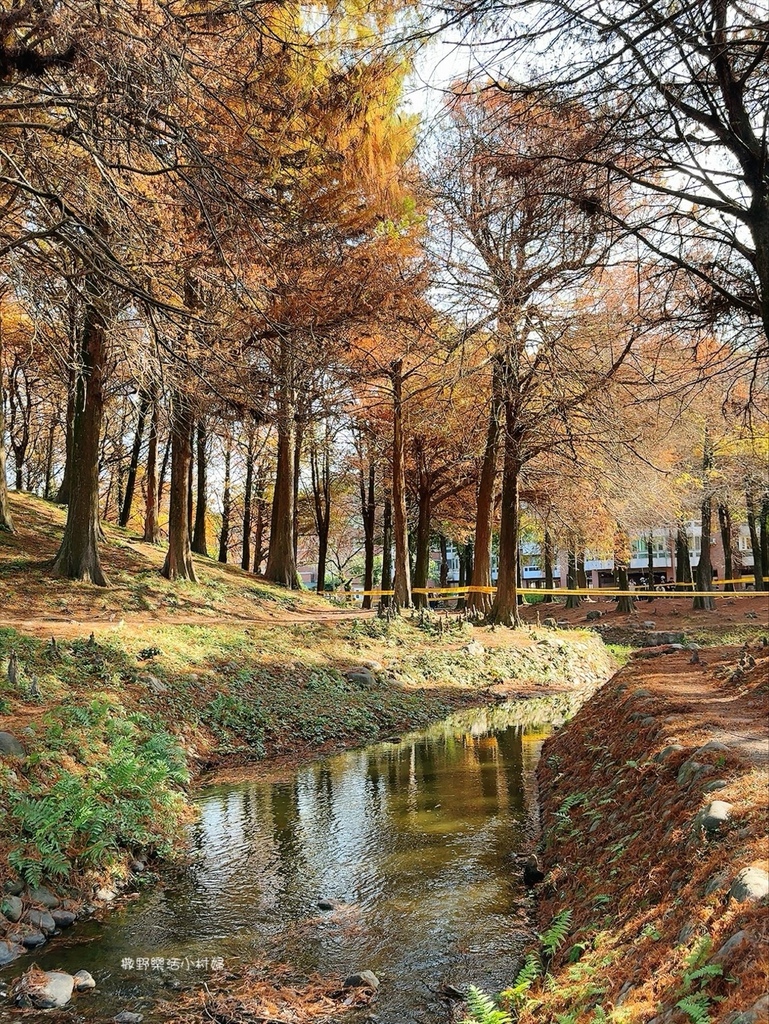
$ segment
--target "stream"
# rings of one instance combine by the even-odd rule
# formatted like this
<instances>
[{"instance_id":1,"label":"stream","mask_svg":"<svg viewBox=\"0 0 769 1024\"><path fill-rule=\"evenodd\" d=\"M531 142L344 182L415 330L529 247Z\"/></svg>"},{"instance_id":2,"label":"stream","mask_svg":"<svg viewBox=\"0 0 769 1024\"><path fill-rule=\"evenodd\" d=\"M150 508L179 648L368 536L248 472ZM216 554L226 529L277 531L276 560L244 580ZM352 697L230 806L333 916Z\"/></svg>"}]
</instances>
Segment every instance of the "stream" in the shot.
<instances>
[{"instance_id":1,"label":"stream","mask_svg":"<svg viewBox=\"0 0 769 1024\"><path fill-rule=\"evenodd\" d=\"M89 1021L106 1021L123 1008L141 1012L149 1022L156 999L173 999L172 989L209 982L217 965L234 972L253 960L290 963L303 970L342 975L369 969L382 981L373 1011L379 1024L436 1024L447 1020L446 1004L436 991L443 985L475 984L490 991L509 983L527 936L529 902L514 855L536 844L535 766L550 724L522 724L521 704L460 713L422 732L308 763L282 781L251 780L205 787L197 795L200 817L190 828L192 857L180 868L164 870L163 882L106 915L103 922L85 921L0 973L7 981L35 962L43 969L88 970L97 981L98 991L76 997L76 1013ZM319 910L318 900L335 901L334 909ZM12 1011L3 1007L0 1019L12 1019Z\"/></svg>"}]
</instances>

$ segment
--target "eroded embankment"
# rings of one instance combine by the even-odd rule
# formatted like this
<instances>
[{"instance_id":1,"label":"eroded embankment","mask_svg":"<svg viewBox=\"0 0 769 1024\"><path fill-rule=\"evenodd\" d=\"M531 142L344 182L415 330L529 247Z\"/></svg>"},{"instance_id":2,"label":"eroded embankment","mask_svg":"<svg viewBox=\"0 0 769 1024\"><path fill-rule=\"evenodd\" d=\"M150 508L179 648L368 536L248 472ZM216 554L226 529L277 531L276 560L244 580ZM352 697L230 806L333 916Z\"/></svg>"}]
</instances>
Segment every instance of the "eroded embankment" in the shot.
<instances>
[{"instance_id":1,"label":"eroded embankment","mask_svg":"<svg viewBox=\"0 0 769 1024\"><path fill-rule=\"evenodd\" d=\"M523 1021L593 1022L734 1022L756 1024L769 1020L769 919L767 915L767 738L769 650L757 647L751 652L728 648L691 655L688 651L635 658L583 707L569 725L546 743L539 769L546 874L537 908L542 932L560 912L571 911L571 926L550 967L548 982L537 981L520 1016Z\"/></svg>"}]
</instances>

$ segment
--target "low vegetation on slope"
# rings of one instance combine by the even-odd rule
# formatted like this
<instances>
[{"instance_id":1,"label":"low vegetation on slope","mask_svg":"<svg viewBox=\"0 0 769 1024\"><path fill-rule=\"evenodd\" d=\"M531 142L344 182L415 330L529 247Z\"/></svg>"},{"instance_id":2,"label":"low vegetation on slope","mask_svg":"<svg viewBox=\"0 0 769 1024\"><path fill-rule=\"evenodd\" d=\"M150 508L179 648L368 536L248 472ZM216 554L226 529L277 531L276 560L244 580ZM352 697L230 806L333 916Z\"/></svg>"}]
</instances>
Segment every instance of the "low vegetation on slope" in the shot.
<instances>
[{"instance_id":1,"label":"low vegetation on slope","mask_svg":"<svg viewBox=\"0 0 769 1024\"><path fill-rule=\"evenodd\" d=\"M595 696L564 729L546 743L540 767L546 874L538 907L539 924L548 946L541 959L533 956L505 997L523 1024L546 1021L561 1024L708 1024L712 1021L759 1024L769 1015L766 903L769 861L766 810L769 648L755 647L739 668L740 650L707 652L708 667L691 666L688 655L667 656L662 667L634 660ZM673 681L690 672L694 683L691 700L665 696L664 672ZM705 681L713 688L715 729L701 729ZM747 726L743 734L728 716L735 705ZM653 668L661 684L652 692L643 685ZM731 732L715 739L719 722ZM487 1020L479 1010L474 1019Z\"/></svg>"},{"instance_id":2,"label":"low vegetation on slope","mask_svg":"<svg viewBox=\"0 0 769 1024\"><path fill-rule=\"evenodd\" d=\"M0 629L0 730L22 744L25 756L0 755L0 875L19 874L30 885L100 868L129 854L166 855L177 844L189 810L182 791L189 778L227 758L243 761L358 744L442 717L456 708L491 700L490 686L546 693L549 688L596 684L611 671L611 658L596 638L582 633L562 639L546 630L503 637L457 620L451 624L354 618L338 621L241 628L189 625L147 626L139 632L117 628L90 637L47 641Z\"/></svg>"}]
</instances>

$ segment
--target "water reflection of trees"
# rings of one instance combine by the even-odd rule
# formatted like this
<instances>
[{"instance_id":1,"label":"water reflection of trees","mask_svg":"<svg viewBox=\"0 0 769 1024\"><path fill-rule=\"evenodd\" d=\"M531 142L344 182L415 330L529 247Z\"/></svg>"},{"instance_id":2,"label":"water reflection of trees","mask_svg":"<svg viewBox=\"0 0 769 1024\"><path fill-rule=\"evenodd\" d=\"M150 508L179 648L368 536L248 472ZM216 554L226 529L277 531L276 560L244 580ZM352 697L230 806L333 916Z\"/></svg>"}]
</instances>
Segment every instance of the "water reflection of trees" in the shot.
<instances>
[{"instance_id":1,"label":"water reflection of trees","mask_svg":"<svg viewBox=\"0 0 769 1024\"><path fill-rule=\"evenodd\" d=\"M204 857L196 872L198 885L232 898L239 907L249 902L264 912L278 908L282 916L309 910L317 897L326 896L352 901L374 897L383 885L395 884L387 859L409 851L425 856L427 848L446 846L445 857L453 856L450 844L472 836L498 818L522 820L525 813L525 776L533 771L536 756L547 729L511 722L509 710L494 708L473 716L453 719L399 745L379 745L306 766L290 782L258 783L213 793L205 802L201 823L193 830L194 844ZM445 856L435 849L435 866Z\"/></svg>"}]
</instances>

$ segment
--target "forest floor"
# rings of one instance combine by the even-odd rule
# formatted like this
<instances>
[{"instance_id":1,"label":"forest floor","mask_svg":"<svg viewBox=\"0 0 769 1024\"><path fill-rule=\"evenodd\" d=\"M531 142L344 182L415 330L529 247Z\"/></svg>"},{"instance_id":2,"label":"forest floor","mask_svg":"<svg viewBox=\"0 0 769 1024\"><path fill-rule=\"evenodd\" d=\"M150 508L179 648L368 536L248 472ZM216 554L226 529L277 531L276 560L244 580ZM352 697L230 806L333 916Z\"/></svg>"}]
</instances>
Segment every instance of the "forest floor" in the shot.
<instances>
[{"instance_id":1,"label":"forest floor","mask_svg":"<svg viewBox=\"0 0 769 1024\"><path fill-rule=\"evenodd\" d=\"M602 630L633 632L644 629L647 622L652 623L651 628L657 631L684 632L689 640L711 642L718 639L725 643L738 642L753 635L758 627L766 631L769 627L769 592L743 592L739 596L722 591L714 592L715 608L711 610L693 609L693 599L684 595L674 597L651 594L634 599L635 607L631 614L617 612L615 600L609 597L592 596L577 608L567 609L562 603L552 604L539 603L526 606L521 612L522 619L531 625L551 616L571 627L583 628L592 627ZM587 620L588 613L601 611L601 618L596 621Z\"/></svg>"},{"instance_id":2,"label":"forest floor","mask_svg":"<svg viewBox=\"0 0 769 1024\"><path fill-rule=\"evenodd\" d=\"M30 495L9 493L16 529L14 535L0 534L0 626L13 627L30 636L87 637L94 628L119 631L124 635L140 635L145 627L173 623L179 625L236 625L340 621L374 615L349 605L338 605L310 591L284 591L236 566L193 555L200 583L172 583L159 576L166 548L145 543L135 531L104 524L106 542L102 548L102 561L111 586L103 588L51 578L46 567L58 550L66 514L64 508ZM633 615L618 614L612 598L591 597L578 608L566 609L562 602L533 604L521 609L522 619L532 626L550 615L576 628L588 625L587 612L600 609L599 627L635 628L650 619L658 630L684 630L693 636L699 631L717 631L725 636L756 620L765 624L769 618L769 595L760 593L737 597L727 594L716 595L714 611L692 611L692 598L651 596L652 600L638 598Z\"/></svg>"}]
</instances>

